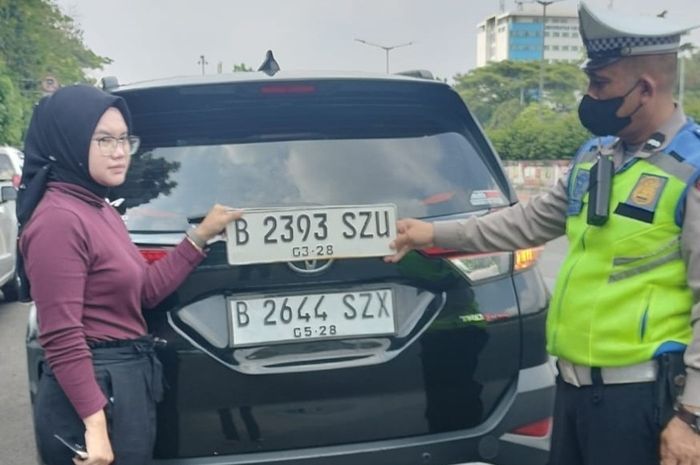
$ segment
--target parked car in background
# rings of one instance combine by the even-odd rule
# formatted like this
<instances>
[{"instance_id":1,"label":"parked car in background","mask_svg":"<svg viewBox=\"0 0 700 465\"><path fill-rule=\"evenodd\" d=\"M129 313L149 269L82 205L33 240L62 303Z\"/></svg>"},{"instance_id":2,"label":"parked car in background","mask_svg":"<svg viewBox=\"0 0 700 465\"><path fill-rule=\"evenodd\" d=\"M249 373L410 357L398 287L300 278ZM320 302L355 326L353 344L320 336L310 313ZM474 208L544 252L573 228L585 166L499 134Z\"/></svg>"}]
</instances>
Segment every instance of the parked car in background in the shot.
<instances>
[{"instance_id":1,"label":"parked car in background","mask_svg":"<svg viewBox=\"0 0 700 465\"><path fill-rule=\"evenodd\" d=\"M0 146L0 289L6 302L16 300L18 296L18 281L15 273L17 246L17 224L15 208L16 193L20 180L23 161L23 155L21 151L9 146Z\"/></svg>"},{"instance_id":2,"label":"parked car in background","mask_svg":"<svg viewBox=\"0 0 700 465\"><path fill-rule=\"evenodd\" d=\"M398 264L385 263L380 257L340 258L334 253L343 236L357 238L357 249L387 235L386 209L397 208L397 216L441 220L481 215L517 202L496 154L460 97L447 85L435 80L389 75L294 73L279 71L169 79L120 86L115 79L104 80L106 90L125 98L132 112L134 131L142 140L125 183L112 194L124 198L124 221L146 261L161 259L214 201L248 210L243 219L264 215L259 233L240 224L223 240L211 242L206 258L179 289L146 316L151 333L168 342L160 351L168 387L159 408L155 464L190 465L256 464L295 465L450 464L481 461L501 465L546 464L555 379L544 348L544 325L548 294L536 265L538 249L475 256L435 248L409 254ZM33 398L41 372L42 353L32 315L27 342L30 389ZM267 262L286 243L296 259ZM239 265L230 264L245 251L258 259ZM254 239L262 241L252 249L245 244Z\"/></svg>"}]
</instances>

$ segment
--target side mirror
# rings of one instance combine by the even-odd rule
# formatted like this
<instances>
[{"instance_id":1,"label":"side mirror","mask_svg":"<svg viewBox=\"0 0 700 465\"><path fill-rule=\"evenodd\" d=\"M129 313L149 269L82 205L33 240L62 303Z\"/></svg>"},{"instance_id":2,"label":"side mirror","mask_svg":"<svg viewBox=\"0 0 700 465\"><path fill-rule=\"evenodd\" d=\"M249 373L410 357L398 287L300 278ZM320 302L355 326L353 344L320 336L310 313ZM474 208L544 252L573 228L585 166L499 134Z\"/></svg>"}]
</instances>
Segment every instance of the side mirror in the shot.
<instances>
[{"instance_id":1,"label":"side mirror","mask_svg":"<svg viewBox=\"0 0 700 465\"><path fill-rule=\"evenodd\" d=\"M16 200L17 196L17 190L12 186L2 186L0 189L0 204L11 200Z\"/></svg>"}]
</instances>

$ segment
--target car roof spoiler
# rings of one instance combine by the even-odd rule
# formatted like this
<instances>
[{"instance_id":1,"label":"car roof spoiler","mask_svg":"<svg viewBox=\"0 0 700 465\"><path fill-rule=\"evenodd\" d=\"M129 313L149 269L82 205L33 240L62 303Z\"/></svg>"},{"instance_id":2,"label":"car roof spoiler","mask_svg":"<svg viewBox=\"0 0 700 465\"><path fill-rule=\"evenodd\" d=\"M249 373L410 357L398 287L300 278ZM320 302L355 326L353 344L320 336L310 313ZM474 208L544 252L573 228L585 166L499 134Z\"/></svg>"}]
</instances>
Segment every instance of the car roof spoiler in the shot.
<instances>
[{"instance_id":1,"label":"car roof spoiler","mask_svg":"<svg viewBox=\"0 0 700 465\"><path fill-rule=\"evenodd\" d=\"M431 80L435 80L434 76L430 71L422 69L417 69L415 70L409 70L393 73L397 75L412 77L423 79Z\"/></svg>"}]
</instances>

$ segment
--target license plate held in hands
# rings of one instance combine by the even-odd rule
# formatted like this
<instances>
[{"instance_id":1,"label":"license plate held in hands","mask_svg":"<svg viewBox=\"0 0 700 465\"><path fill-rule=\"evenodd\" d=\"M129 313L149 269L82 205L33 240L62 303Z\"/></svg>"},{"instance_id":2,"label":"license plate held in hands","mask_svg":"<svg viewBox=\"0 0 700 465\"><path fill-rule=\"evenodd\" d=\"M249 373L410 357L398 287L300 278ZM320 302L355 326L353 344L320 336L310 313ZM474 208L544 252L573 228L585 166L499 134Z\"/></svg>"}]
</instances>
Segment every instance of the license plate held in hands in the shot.
<instances>
[{"instance_id":1,"label":"license plate held in hands","mask_svg":"<svg viewBox=\"0 0 700 465\"><path fill-rule=\"evenodd\" d=\"M388 244L396 237L396 206L389 204L378 205L259 209L244 210L243 217L227 226L227 248L228 262L233 265L280 262L319 259L382 256L393 254Z\"/></svg>"},{"instance_id":2,"label":"license plate held in hands","mask_svg":"<svg viewBox=\"0 0 700 465\"><path fill-rule=\"evenodd\" d=\"M342 292L310 294L287 296L274 296L229 300L232 334L234 347L285 342L394 334L396 330L393 293L390 288Z\"/></svg>"}]
</instances>

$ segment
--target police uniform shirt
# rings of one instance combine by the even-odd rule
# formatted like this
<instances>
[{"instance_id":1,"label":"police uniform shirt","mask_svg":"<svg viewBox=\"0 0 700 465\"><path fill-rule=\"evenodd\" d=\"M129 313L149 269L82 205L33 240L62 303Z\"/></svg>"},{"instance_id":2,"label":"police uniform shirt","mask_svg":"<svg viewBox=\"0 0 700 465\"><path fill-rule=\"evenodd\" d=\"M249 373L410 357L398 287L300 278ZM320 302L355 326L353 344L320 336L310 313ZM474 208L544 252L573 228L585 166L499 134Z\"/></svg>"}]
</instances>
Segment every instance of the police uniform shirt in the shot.
<instances>
[{"instance_id":1,"label":"police uniform shirt","mask_svg":"<svg viewBox=\"0 0 700 465\"><path fill-rule=\"evenodd\" d=\"M438 222L434 223L434 241L436 246L474 252L508 251L536 246L565 235L568 203L567 185L569 176L562 176L550 191L532 198L526 204L520 203L485 216L469 218L465 220ZM687 268L687 280L694 297L692 312L693 338L686 351L687 379L682 402L688 405L700 406L700 243L697 239L700 235L700 186L688 190L685 207L685 215L681 235L681 249ZM663 150L687 121L681 108L676 108L675 112L657 132L665 136L664 143L654 151ZM619 140L603 150L610 150L617 170L631 155L625 156L625 150L632 151ZM654 152L637 151L632 156L644 159Z\"/></svg>"}]
</instances>

